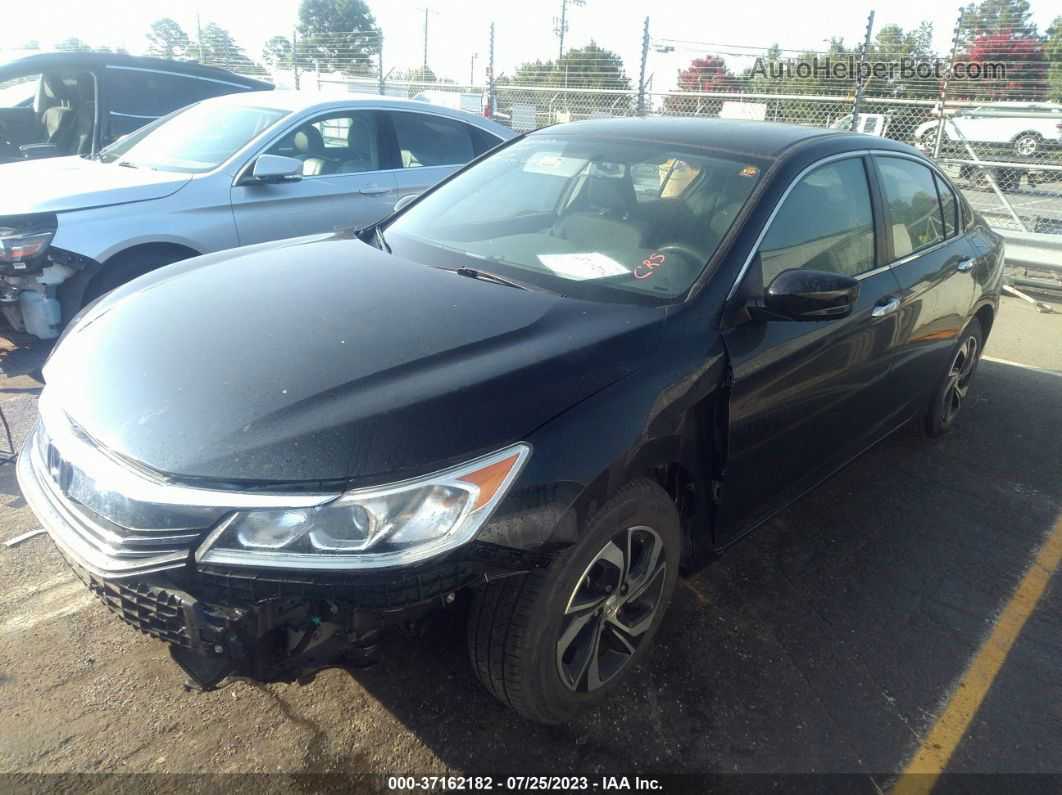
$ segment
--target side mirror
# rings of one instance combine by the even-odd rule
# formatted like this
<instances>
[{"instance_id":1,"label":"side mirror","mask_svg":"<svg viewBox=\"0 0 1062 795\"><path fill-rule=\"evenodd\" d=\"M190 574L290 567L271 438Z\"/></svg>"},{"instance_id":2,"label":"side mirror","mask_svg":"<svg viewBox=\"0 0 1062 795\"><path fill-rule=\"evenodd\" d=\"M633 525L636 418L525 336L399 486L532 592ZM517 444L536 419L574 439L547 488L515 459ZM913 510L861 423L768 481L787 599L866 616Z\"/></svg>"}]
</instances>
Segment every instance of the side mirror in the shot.
<instances>
[{"instance_id":1,"label":"side mirror","mask_svg":"<svg viewBox=\"0 0 1062 795\"><path fill-rule=\"evenodd\" d=\"M275 155L264 154L259 156L255 162L252 172L253 181L267 183L274 183L300 180L302 176L303 162L295 158Z\"/></svg>"},{"instance_id":2,"label":"side mirror","mask_svg":"<svg viewBox=\"0 0 1062 795\"><path fill-rule=\"evenodd\" d=\"M776 319L806 321L835 319L845 317L851 313L859 294L860 282L853 277L829 272L799 269L782 271L771 283L763 297L748 307L750 316L754 319Z\"/></svg>"},{"instance_id":3,"label":"side mirror","mask_svg":"<svg viewBox=\"0 0 1062 795\"><path fill-rule=\"evenodd\" d=\"M394 205L393 211L397 212L408 206L411 202L417 198L418 194L408 194L401 197Z\"/></svg>"}]
</instances>

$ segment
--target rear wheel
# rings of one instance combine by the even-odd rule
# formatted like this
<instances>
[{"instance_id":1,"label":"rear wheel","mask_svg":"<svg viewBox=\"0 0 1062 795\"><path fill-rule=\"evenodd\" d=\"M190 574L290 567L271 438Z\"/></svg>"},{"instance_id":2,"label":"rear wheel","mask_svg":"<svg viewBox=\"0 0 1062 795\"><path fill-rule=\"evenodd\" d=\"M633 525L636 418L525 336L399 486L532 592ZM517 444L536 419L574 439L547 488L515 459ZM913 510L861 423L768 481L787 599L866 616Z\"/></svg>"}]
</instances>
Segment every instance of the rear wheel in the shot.
<instances>
[{"instance_id":1,"label":"rear wheel","mask_svg":"<svg viewBox=\"0 0 1062 795\"><path fill-rule=\"evenodd\" d=\"M929 412L909 425L907 429L916 435L926 438L939 438L950 430L966 400L980 358L983 345L983 333L980 322L975 318L968 325L960 337L959 342L951 357L948 371L935 393Z\"/></svg>"},{"instance_id":2,"label":"rear wheel","mask_svg":"<svg viewBox=\"0 0 1062 795\"><path fill-rule=\"evenodd\" d=\"M549 568L492 582L475 594L469 621L468 636L470 655L478 676L493 694L526 718L543 723L561 723L580 708L596 702L616 687L645 653L662 620L677 580L682 535L677 508L665 491L649 479L639 478L627 484L594 515L580 541L552 562Z\"/></svg>"},{"instance_id":3,"label":"rear wheel","mask_svg":"<svg viewBox=\"0 0 1062 795\"><path fill-rule=\"evenodd\" d=\"M1042 138L1036 132L1024 132L1016 137L1013 141L1014 152L1021 157L1032 157L1040 152L1043 144Z\"/></svg>"}]
</instances>

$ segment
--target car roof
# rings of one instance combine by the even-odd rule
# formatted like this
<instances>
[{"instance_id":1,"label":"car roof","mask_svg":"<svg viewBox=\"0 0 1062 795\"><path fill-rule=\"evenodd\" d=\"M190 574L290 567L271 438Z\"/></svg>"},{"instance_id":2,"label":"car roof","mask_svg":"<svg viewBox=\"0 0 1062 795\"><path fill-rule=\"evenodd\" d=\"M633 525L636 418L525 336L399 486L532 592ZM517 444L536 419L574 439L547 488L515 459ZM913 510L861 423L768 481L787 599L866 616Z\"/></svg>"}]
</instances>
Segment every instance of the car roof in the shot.
<instances>
[{"instance_id":1,"label":"car roof","mask_svg":"<svg viewBox=\"0 0 1062 795\"><path fill-rule=\"evenodd\" d=\"M262 80L237 74L222 68L204 65L193 61L178 61L146 56L137 56L113 53L67 51L25 51L0 62L0 70L37 70L41 71L96 68L110 66L160 70L206 78L219 79L256 89L267 90L273 87L272 83Z\"/></svg>"},{"instance_id":2,"label":"car roof","mask_svg":"<svg viewBox=\"0 0 1062 795\"><path fill-rule=\"evenodd\" d=\"M277 90L266 92L246 92L226 95L204 100L205 103L273 108L294 112L364 107L408 110L444 116L490 129L494 129L501 126L476 114L420 100L403 99L374 94L359 94L338 90Z\"/></svg>"},{"instance_id":3,"label":"car roof","mask_svg":"<svg viewBox=\"0 0 1062 795\"><path fill-rule=\"evenodd\" d=\"M672 117L631 117L573 122L542 128L531 135L578 134L599 137L612 137L709 148L765 158L774 159L798 145L817 139L833 139L838 152L853 149L910 149L902 144L865 134L773 122L708 118Z\"/></svg>"}]
</instances>

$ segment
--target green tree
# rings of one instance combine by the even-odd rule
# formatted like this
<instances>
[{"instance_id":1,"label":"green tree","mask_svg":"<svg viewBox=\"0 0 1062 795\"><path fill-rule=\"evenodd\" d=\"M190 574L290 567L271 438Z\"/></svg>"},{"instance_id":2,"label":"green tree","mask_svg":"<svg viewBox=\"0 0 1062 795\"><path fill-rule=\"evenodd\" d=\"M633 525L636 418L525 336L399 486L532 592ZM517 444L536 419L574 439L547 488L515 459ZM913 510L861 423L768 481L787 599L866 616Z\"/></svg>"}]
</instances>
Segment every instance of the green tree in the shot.
<instances>
[{"instance_id":1,"label":"green tree","mask_svg":"<svg viewBox=\"0 0 1062 795\"><path fill-rule=\"evenodd\" d=\"M935 78L904 78L898 71L900 64L907 60L915 69L920 65L932 69L935 63L935 56L932 45L933 31L932 24L924 21L916 29L905 31L900 25L890 24L881 27L868 51L868 61L885 63L897 68L892 77L881 78L871 76L864 84L865 96L881 96L901 98L920 98L935 97L939 91L939 81Z\"/></svg>"},{"instance_id":2,"label":"green tree","mask_svg":"<svg viewBox=\"0 0 1062 795\"><path fill-rule=\"evenodd\" d=\"M230 32L213 21L202 27L199 45L206 63L222 66L227 68L241 61L248 61L241 47L237 45Z\"/></svg>"},{"instance_id":3,"label":"green tree","mask_svg":"<svg viewBox=\"0 0 1062 795\"><path fill-rule=\"evenodd\" d=\"M82 40L76 37L70 37L56 44L55 49L62 51L91 51L92 47Z\"/></svg>"},{"instance_id":4,"label":"green tree","mask_svg":"<svg viewBox=\"0 0 1062 795\"><path fill-rule=\"evenodd\" d=\"M19 49L26 50L40 50L40 46L39 42L35 39L31 39L22 45Z\"/></svg>"},{"instance_id":5,"label":"green tree","mask_svg":"<svg viewBox=\"0 0 1062 795\"><path fill-rule=\"evenodd\" d=\"M553 103L554 110L564 109L573 114L586 115L596 111L626 116L632 110L634 97L630 80L624 69L622 59L617 53L601 47L592 40L587 46L570 50L556 61L537 61L525 63L518 67L510 80L499 81L501 85L536 87L562 88L586 90L625 91L629 94L597 94L572 91ZM539 92L505 91L505 104L520 103L539 104L544 96Z\"/></svg>"},{"instance_id":6,"label":"green tree","mask_svg":"<svg viewBox=\"0 0 1062 795\"><path fill-rule=\"evenodd\" d=\"M412 70L408 73L407 78L410 82L438 82L438 78L430 67L423 67L423 66Z\"/></svg>"},{"instance_id":7,"label":"green tree","mask_svg":"<svg viewBox=\"0 0 1062 795\"><path fill-rule=\"evenodd\" d=\"M150 31L146 37L148 41L148 54L157 57L180 60L193 57L194 53L190 51L192 46L188 36L176 21L170 18L164 18L153 22L150 26Z\"/></svg>"},{"instance_id":8,"label":"green tree","mask_svg":"<svg viewBox=\"0 0 1062 795\"><path fill-rule=\"evenodd\" d=\"M353 74L375 73L376 59L381 50L382 34L367 4L362 0L303 0L300 4L298 29L302 36L298 43L298 60L315 61L324 71L343 71Z\"/></svg>"},{"instance_id":9,"label":"green tree","mask_svg":"<svg viewBox=\"0 0 1062 795\"><path fill-rule=\"evenodd\" d=\"M291 42L285 36L277 35L268 40L263 48L262 55L262 61L267 65L276 68L291 67L293 50Z\"/></svg>"},{"instance_id":10,"label":"green tree","mask_svg":"<svg viewBox=\"0 0 1062 795\"><path fill-rule=\"evenodd\" d=\"M1050 100L1062 102L1062 16L1057 16L1046 31L1046 40L1044 46L1045 59L1048 63L1047 92Z\"/></svg>"},{"instance_id":11,"label":"green tree","mask_svg":"<svg viewBox=\"0 0 1062 795\"><path fill-rule=\"evenodd\" d=\"M972 3L964 8L960 39L963 44L969 46L979 36L1010 30L1014 39L1038 37L1037 29L1031 20L1030 3L1026 0L983 0L979 5Z\"/></svg>"}]
</instances>

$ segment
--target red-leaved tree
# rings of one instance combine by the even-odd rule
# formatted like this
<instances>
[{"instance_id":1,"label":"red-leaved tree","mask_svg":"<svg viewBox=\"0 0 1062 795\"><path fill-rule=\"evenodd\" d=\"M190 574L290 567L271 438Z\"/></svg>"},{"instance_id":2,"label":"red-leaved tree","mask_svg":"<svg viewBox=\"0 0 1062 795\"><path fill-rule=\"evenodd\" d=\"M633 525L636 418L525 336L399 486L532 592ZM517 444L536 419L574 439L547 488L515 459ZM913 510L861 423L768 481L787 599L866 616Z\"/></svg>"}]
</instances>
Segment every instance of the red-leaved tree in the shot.
<instances>
[{"instance_id":1,"label":"red-leaved tree","mask_svg":"<svg viewBox=\"0 0 1062 795\"><path fill-rule=\"evenodd\" d=\"M978 64L987 69L989 64L998 64L1005 68L1006 76L984 77L962 81L957 87L960 92L981 99L1006 100L1040 100L1046 97L1048 68L1042 42L1036 38L1018 36L1010 28L976 36L963 60Z\"/></svg>"},{"instance_id":2,"label":"red-leaved tree","mask_svg":"<svg viewBox=\"0 0 1062 795\"><path fill-rule=\"evenodd\" d=\"M702 58L694 58L686 69L679 72L676 91L688 93L704 93L731 92L739 90L739 79L730 71L721 57L716 55L708 55ZM665 100L665 110L669 113L714 115L718 113L720 102L705 101L697 98L667 96Z\"/></svg>"}]
</instances>

